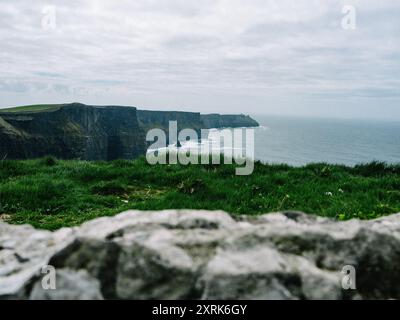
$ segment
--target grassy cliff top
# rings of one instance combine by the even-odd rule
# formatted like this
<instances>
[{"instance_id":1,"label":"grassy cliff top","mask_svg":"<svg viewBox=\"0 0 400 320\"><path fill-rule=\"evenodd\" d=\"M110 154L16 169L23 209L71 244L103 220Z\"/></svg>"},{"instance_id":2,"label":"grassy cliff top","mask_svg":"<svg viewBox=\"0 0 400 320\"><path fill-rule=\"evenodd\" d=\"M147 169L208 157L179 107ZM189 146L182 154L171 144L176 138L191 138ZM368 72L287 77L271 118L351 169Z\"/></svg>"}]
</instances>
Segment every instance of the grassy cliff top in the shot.
<instances>
[{"instance_id":1,"label":"grassy cliff top","mask_svg":"<svg viewBox=\"0 0 400 320\"><path fill-rule=\"evenodd\" d=\"M113 215L129 209L150 210L173 209L205 209L210 210L221 209L234 214L256 215L275 211L298 210L343 220L354 218L369 219L393 213L400 212L400 165L393 166L382 163L373 163L351 167L337 165L313 164L297 168L284 165L269 165L256 162L253 175L237 177L234 173L235 165L148 165L145 158L130 161L120 160L108 162L64 161L49 158L21 161L5 160L0 162L0 219L11 223L22 224L29 223L39 228L52 229L77 225L87 220L102 216Z\"/></svg>"},{"instance_id":2,"label":"grassy cliff top","mask_svg":"<svg viewBox=\"0 0 400 320\"><path fill-rule=\"evenodd\" d=\"M42 104L40 105L34 105L20 106L1 109L0 108L0 113L3 112L17 113L18 112L36 112L51 111L55 111L59 109L65 105L66 104Z\"/></svg>"}]
</instances>

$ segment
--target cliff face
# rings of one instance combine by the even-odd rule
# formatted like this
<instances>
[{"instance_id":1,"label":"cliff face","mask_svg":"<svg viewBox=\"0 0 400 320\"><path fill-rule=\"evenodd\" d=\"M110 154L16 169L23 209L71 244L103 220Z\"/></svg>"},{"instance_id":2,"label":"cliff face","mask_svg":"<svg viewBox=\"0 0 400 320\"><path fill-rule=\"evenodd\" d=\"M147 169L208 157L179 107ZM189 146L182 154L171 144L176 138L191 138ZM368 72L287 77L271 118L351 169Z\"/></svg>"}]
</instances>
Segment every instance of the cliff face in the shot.
<instances>
[{"instance_id":1,"label":"cliff face","mask_svg":"<svg viewBox=\"0 0 400 320\"><path fill-rule=\"evenodd\" d=\"M168 140L169 130L169 121L177 121L178 130L189 128L196 130L199 134L201 129L229 127L246 127L259 126L256 121L247 116L241 115L202 115L192 112L158 111L140 111L133 107L109 106L90 106L77 103L55 106L39 110L26 108L0 111L0 159L25 159L41 157L49 155L62 159L103 160L124 159L132 159L146 153L145 135L150 129L159 128L164 130Z\"/></svg>"},{"instance_id":2,"label":"cliff face","mask_svg":"<svg viewBox=\"0 0 400 320\"><path fill-rule=\"evenodd\" d=\"M137 112L139 125L143 131L144 137L145 137L148 131L152 129L158 128L163 130L166 134L168 143L169 127L169 121L176 121L177 125L178 131L189 128L194 129L199 134L203 126L201 119L200 113L188 112L162 111L156 111L138 110Z\"/></svg>"},{"instance_id":3,"label":"cliff face","mask_svg":"<svg viewBox=\"0 0 400 320\"><path fill-rule=\"evenodd\" d=\"M163 129L168 135L169 121L177 121L178 130L189 128L196 130L200 136L200 129L223 128L252 127L259 127L259 123L247 115L231 115L209 114L204 114L189 112L181 112L147 111L137 110L139 126L146 132L151 129L156 128Z\"/></svg>"},{"instance_id":4,"label":"cliff face","mask_svg":"<svg viewBox=\"0 0 400 320\"><path fill-rule=\"evenodd\" d=\"M213 128L218 128L239 127L258 127L259 123L250 117L251 116L240 114L242 115L230 115L210 114L205 115L201 115L200 117L204 128L208 129Z\"/></svg>"},{"instance_id":5,"label":"cliff face","mask_svg":"<svg viewBox=\"0 0 400 320\"><path fill-rule=\"evenodd\" d=\"M69 104L55 110L39 112L0 112L0 157L10 159L21 159L41 157L47 155L52 155L59 158L68 159L76 158L90 160L110 160L120 158L130 159L144 153L144 146L137 120L136 108L111 106L107 107L88 106L79 104Z\"/></svg>"}]
</instances>

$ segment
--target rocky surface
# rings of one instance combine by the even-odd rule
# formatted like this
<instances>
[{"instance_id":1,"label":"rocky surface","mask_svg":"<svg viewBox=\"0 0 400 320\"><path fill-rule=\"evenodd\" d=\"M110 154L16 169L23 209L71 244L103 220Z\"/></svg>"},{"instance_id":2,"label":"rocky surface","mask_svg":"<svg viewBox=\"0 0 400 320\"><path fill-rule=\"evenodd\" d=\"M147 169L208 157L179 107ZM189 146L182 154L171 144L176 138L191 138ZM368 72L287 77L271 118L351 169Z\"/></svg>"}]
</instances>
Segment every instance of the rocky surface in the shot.
<instances>
[{"instance_id":1,"label":"rocky surface","mask_svg":"<svg viewBox=\"0 0 400 320\"><path fill-rule=\"evenodd\" d=\"M225 212L171 210L156 212L131 211L112 217L100 218L86 223L79 227L59 230L55 232L36 230L29 226L12 226L0 221L0 297L11 299L353 299L373 299L400 298L400 214L371 221L356 220L341 222L295 212L269 214L253 218L241 217L234 219ZM41 285L43 280L42 266L50 265L56 267L56 290L44 290ZM344 276L341 272L345 265L353 265L356 271L356 290L342 290L342 281Z\"/></svg>"}]
</instances>

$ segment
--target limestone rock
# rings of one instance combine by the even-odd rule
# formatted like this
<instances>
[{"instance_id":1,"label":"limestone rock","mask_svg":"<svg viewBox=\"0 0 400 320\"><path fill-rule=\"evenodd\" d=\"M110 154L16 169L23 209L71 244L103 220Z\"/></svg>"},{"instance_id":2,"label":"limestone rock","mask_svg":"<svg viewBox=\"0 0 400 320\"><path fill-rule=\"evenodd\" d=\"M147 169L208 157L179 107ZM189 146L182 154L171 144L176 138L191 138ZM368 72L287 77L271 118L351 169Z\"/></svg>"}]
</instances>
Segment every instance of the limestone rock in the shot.
<instances>
[{"instance_id":1,"label":"limestone rock","mask_svg":"<svg viewBox=\"0 0 400 320\"><path fill-rule=\"evenodd\" d=\"M219 211L168 210L150 212L130 211L111 217L104 217L87 222L79 227L59 230L55 232L36 230L29 226L12 226L0 221L0 298L23 299L123 299L377 299L400 298L400 214L369 221L354 220L341 222L297 212L272 213L257 217L239 217L235 219L227 213ZM46 265L54 266L57 271L57 290L47 291L41 287L41 268ZM344 290L342 286L344 266L354 266L356 273L356 290Z\"/></svg>"},{"instance_id":2,"label":"limestone rock","mask_svg":"<svg viewBox=\"0 0 400 320\"><path fill-rule=\"evenodd\" d=\"M40 274L42 267L48 265L49 258L57 251L66 246L72 238L70 236L72 231L69 229L62 229L54 233L37 230L30 226L12 226L5 223L0 223L0 298L21 298L26 296L28 287L32 278Z\"/></svg>"},{"instance_id":3,"label":"limestone rock","mask_svg":"<svg viewBox=\"0 0 400 320\"><path fill-rule=\"evenodd\" d=\"M98 280L92 277L84 270L72 271L65 269L61 269L57 271L56 276L57 281L55 289L50 289L46 290L43 288L41 278L39 278L33 286L29 299L34 300L102 300L103 298L100 289L100 284Z\"/></svg>"}]
</instances>

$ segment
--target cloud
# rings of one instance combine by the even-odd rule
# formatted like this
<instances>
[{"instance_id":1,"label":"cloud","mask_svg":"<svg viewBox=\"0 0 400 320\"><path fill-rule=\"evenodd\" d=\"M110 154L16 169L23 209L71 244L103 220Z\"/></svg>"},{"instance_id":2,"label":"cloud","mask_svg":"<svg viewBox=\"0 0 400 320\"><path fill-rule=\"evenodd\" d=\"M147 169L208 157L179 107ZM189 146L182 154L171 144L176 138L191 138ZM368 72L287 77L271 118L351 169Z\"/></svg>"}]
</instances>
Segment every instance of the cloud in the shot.
<instances>
[{"instance_id":1,"label":"cloud","mask_svg":"<svg viewBox=\"0 0 400 320\"><path fill-rule=\"evenodd\" d=\"M0 4L0 69L1 74L0 91L1 105L41 102L35 100L44 99L56 102L83 100L94 103L116 103L156 107L174 104L175 108L224 110L241 107L234 102L253 99L250 110L256 112L266 109L279 107L279 101L301 97L305 99L302 105L292 106L300 112L307 109L307 99L320 99L322 114L325 99L341 101L359 96L372 99L399 98L400 76L400 63L398 34L400 34L400 2L393 0L374 1L306 0L203 0L159 0L113 1L101 0L41 1L17 0ZM344 4L356 6L357 30L345 30L341 28L342 8ZM47 31L42 28L43 8L50 5L56 8L56 29Z\"/></svg>"}]
</instances>

